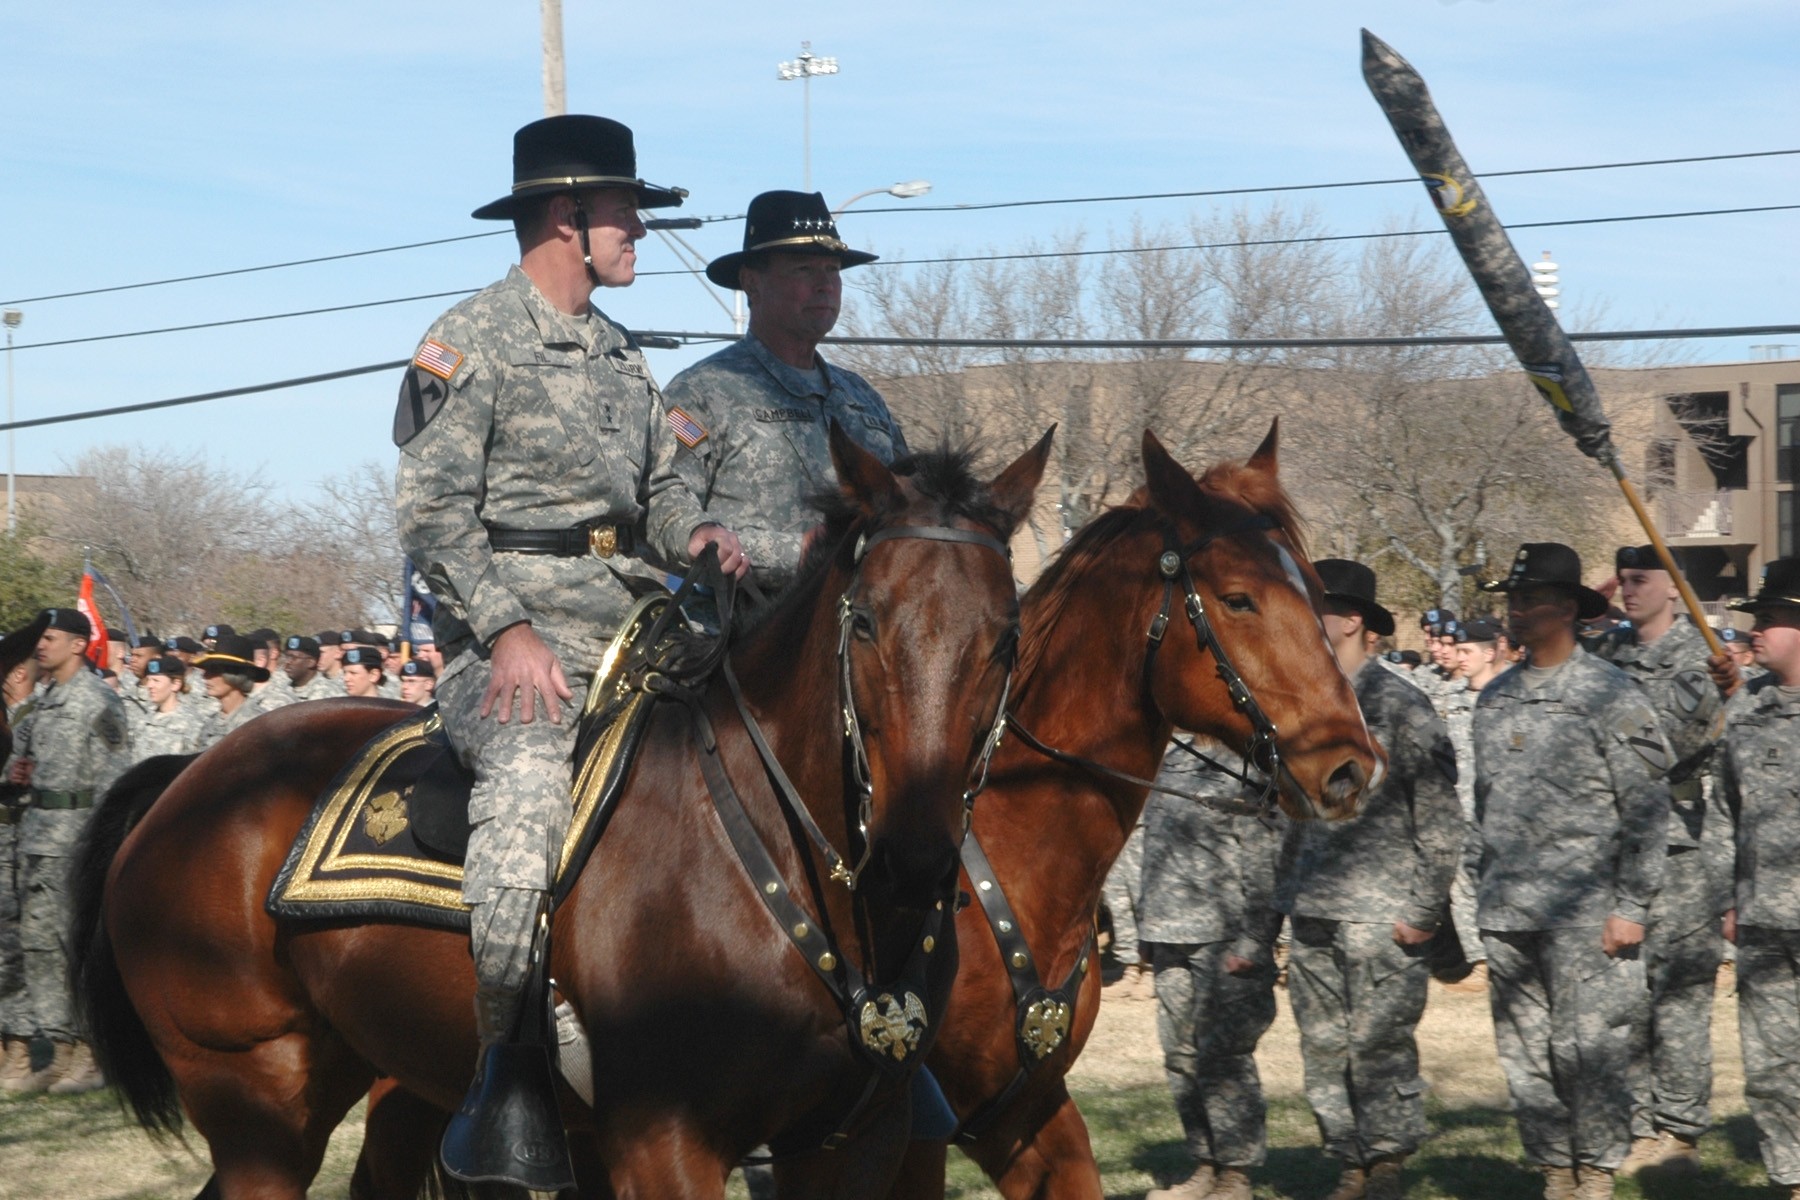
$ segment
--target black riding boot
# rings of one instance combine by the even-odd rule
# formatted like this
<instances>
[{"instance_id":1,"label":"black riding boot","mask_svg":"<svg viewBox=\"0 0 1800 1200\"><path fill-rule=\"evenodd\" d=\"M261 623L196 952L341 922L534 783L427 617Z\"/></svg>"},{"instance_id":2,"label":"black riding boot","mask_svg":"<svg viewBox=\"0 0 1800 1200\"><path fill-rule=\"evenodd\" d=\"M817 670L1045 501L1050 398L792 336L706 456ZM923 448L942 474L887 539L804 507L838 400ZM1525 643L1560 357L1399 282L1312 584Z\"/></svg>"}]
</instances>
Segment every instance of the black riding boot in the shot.
<instances>
[{"instance_id":1,"label":"black riding boot","mask_svg":"<svg viewBox=\"0 0 1800 1200\"><path fill-rule=\"evenodd\" d=\"M520 993L483 987L476 995L477 1024L482 1046L476 1076L459 1110L452 1116L441 1142L440 1157L449 1174L465 1182L504 1182L536 1191L553 1193L576 1185L555 1093L555 1079L545 1037L519 1039Z\"/></svg>"}]
</instances>

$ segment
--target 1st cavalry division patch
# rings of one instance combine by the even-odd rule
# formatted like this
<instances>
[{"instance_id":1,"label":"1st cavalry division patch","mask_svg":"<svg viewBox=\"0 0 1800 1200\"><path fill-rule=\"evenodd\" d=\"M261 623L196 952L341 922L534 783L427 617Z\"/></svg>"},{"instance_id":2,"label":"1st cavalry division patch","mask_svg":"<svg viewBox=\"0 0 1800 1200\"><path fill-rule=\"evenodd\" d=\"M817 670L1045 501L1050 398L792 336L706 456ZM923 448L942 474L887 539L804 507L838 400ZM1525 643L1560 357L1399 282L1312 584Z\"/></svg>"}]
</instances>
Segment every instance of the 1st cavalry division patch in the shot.
<instances>
[{"instance_id":1,"label":"1st cavalry division patch","mask_svg":"<svg viewBox=\"0 0 1800 1200\"><path fill-rule=\"evenodd\" d=\"M435 416L449 396L448 383L464 360L464 354L445 344L434 340L427 340L416 354L403 379L394 420L393 437L396 446L406 446Z\"/></svg>"}]
</instances>

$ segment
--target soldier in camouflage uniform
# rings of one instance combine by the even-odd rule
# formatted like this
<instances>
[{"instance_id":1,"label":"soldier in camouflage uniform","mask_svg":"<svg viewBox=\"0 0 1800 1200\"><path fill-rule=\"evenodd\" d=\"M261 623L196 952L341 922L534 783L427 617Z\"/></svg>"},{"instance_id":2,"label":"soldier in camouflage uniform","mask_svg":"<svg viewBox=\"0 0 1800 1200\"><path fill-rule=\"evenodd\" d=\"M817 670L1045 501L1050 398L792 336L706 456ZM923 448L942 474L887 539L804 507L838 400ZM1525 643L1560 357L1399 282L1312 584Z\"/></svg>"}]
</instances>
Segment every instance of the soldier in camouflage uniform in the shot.
<instances>
[{"instance_id":1,"label":"soldier in camouflage uniform","mask_svg":"<svg viewBox=\"0 0 1800 1200\"><path fill-rule=\"evenodd\" d=\"M479 1168L468 1150L492 1112L495 1089L533 1085L500 1075L494 1047L514 1039L535 925L547 902L552 857L568 824L575 722L594 668L634 600L606 560L645 558L666 569L714 543L724 569L741 575L749 564L735 536L708 518L673 465L676 442L641 352L631 336L589 302L596 287L630 285L635 275L635 243L645 232L638 209L678 204L684 194L639 180L630 130L604 118L568 115L533 122L514 136L514 191L473 215L514 221L521 259L505 279L455 306L430 328L403 381L393 435L401 449L396 488L401 542L436 596L435 635L445 659L437 700L450 741L475 775L463 897L470 903L482 1066L446 1137L445 1159L454 1174ZM515 1158L493 1167L501 1179L540 1190L556 1190L565 1169ZM555 1111L542 1095L536 1111Z\"/></svg>"},{"instance_id":2,"label":"soldier in camouflage uniform","mask_svg":"<svg viewBox=\"0 0 1800 1200\"><path fill-rule=\"evenodd\" d=\"M1760 1135L1761 1156L1771 1182L1785 1189L1790 1200L1800 1200L1800 1009L1794 998L1800 991L1800 559L1786 558L1769 563L1757 595L1731 607L1756 615L1752 644L1761 673L1730 698L1717 778L1735 826L1735 900L1724 921L1725 936L1737 944L1736 972L1746 1098Z\"/></svg>"},{"instance_id":3,"label":"soldier in camouflage uniform","mask_svg":"<svg viewBox=\"0 0 1800 1200\"><path fill-rule=\"evenodd\" d=\"M133 764L158 755L196 753L201 747L202 720L196 710L181 703L182 688L187 671L186 664L169 655L149 660L144 666L143 689L148 708L130 711L131 759Z\"/></svg>"},{"instance_id":4,"label":"soldier in camouflage uniform","mask_svg":"<svg viewBox=\"0 0 1800 1200\"><path fill-rule=\"evenodd\" d=\"M1572 549L1552 542L1522 546L1507 579L1483 587L1508 595L1508 627L1531 657L1484 688L1475 709L1476 817L1481 844L1478 913L1488 953L1490 995L1499 1052L1527 1159L1544 1172L1546 1200L1605 1200L1630 1146L1632 1044L1647 1012L1648 996L1639 948L1665 865L1672 752L1643 693L1623 672L1576 646L1576 622L1605 612L1605 598L1580 583L1580 559Z\"/></svg>"},{"instance_id":5,"label":"soldier in camouflage uniform","mask_svg":"<svg viewBox=\"0 0 1800 1200\"><path fill-rule=\"evenodd\" d=\"M1474 787L1473 712L1481 690L1506 668L1501 658L1499 625L1489 618L1478 617L1457 624L1454 635L1461 688L1447 696L1441 712L1456 756L1458 770L1456 791L1465 819L1465 831L1474 829ZM1451 909L1464 957L1479 970L1469 982L1449 985L1464 990L1479 990L1485 986L1485 950L1481 941L1476 906L1479 838L1465 836L1465 852L1451 887Z\"/></svg>"},{"instance_id":6,"label":"soldier in camouflage uniform","mask_svg":"<svg viewBox=\"0 0 1800 1200\"><path fill-rule=\"evenodd\" d=\"M0 777L0 1093L24 1090L31 1079L30 1042L35 1026L25 987L24 961L19 925L23 897L24 861L18 846L28 789ZM9 728L16 729L35 704L35 687L38 675L35 659L28 657L8 672L3 682L6 717ZM7 638L28 640L34 647L43 630L34 625L12 632Z\"/></svg>"},{"instance_id":7,"label":"soldier in camouflage uniform","mask_svg":"<svg viewBox=\"0 0 1800 1200\"><path fill-rule=\"evenodd\" d=\"M344 694L342 682L329 677L321 669L322 648L317 639L303 635L292 635L285 639L283 645L282 670L288 681L288 693L297 701L333 698Z\"/></svg>"},{"instance_id":8,"label":"soldier in camouflage uniform","mask_svg":"<svg viewBox=\"0 0 1800 1200\"><path fill-rule=\"evenodd\" d=\"M256 683L266 681L271 673L253 660L254 646L247 637L235 634L225 634L213 639L213 648L195 660L193 667L202 677L202 692L212 704L202 721L199 737L199 750L209 749L234 730L260 715L260 711L250 698Z\"/></svg>"},{"instance_id":9,"label":"soldier in camouflage uniform","mask_svg":"<svg viewBox=\"0 0 1800 1200\"><path fill-rule=\"evenodd\" d=\"M1300 1033L1307 1091L1327 1152L1344 1164L1338 1186L1328 1200L1398 1200L1402 1193L1401 1167L1427 1135L1415 1029L1425 1007L1429 972L1422 950L1446 914L1449 885L1460 859L1466 825L1454 791L1458 764L1443 723L1420 691L1381 668L1367 653L1365 634L1392 635L1394 617L1376 601L1376 576L1363 564L1333 559L1314 563L1325 590L1325 636L1353 685L1368 728L1387 752L1388 770L1380 788L1365 797L1355 818L1342 822L1307 821L1288 824L1277 875L1275 907L1290 918L1289 994Z\"/></svg>"},{"instance_id":10,"label":"soldier in camouflage uniform","mask_svg":"<svg viewBox=\"0 0 1800 1200\"><path fill-rule=\"evenodd\" d=\"M750 307L747 336L673 377L666 391L671 428L680 444L675 466L708 512L738 532L764 586L781 589L791 580L817 518L809 498L836 485L828 445L828 425L832 421L888 465L908 452L906 442L880 395L860 375L824 361L817 348L836 323L841 297L841 270L874 261L876 256L843 244L821 195L776 190L756 196L749 205L742 248L707 265L707 278L722 288L744 290Z\"/></svg>"},{"instance_id":11,"label":"soldier in camouflage uniform","mask_svg":"<svg viewBox=\"0 0 1800 1200\"><path fill-rule=\"evenodd\" d=\"M1278 821L1231 814L1192 799L1152 792L1146 806L1139 934L1151 947L1159 1033L1167 1077L1197 1170L1186 1181L1150 1192L1146 1200L1250 1200L1248 1170L1266 1158L1266 1107L1253 1052L1275 1015L1273 947L1281 919L1271 905L1281 834ZM1181 792L1236 803L1246 800L1242 784L1194 758L1178 740L1169 750L1156 782ZM1212 748L1215 758L1229 753Z\"/></svg>"},{"instance_id":12,"label":"soldier in camouflage uniform","mask_svg":"<svg viewBox=\"0 0 1800 1200\"><path fill-rule=\"evenodd\" d=\"M151 705L141 686L147 662L161 655L161 640L152 633L144 633L131 639L129 649L120 667L118 691L126 706L128 715L136 716L148 711Z\"/></svg>"},{"instance_id":13,"label":"soldier in camouflage uniform","mask_svg":"<svg viewBox=\"0 0 1800 1200\"><path fill-rule=\"evenodd\" d=\"M75 608L51 608L35 655L48 684L16 731L13 752L3 772L7 782L30 789L17 843L24 867L19 939L23 948L27 998L36 1036L51 1040L56 1048L51 1064L31 1077L22 1090L46 1090L61 1094L92 1090L103 1082L79 1027L68 987L68 869L94 805L126 765L130 746L123 702L89 668L84 655L93 628L86 617Z\"/></svg>"},{"instance_id":14,"label":"soldier in camouflage uniform","mask_svg":"<svg viewBox=\"0 0 1800 1200\"><path fill-rule=\"evenodd\" d=\"M1752 635L1742 630L1727 626L1717 631L1718 636L1727 653L1737 667L1743 681L1748 682L1768 673L1766 669L1757 663L1752 645Z\"/></svg>"},{"instance_id":15,"label":"soldier in camouflage uniform","mask_svg":"<svg viewBox=\"0 0 1800 1200\"><path fill-rule=\"evenodd\" d=\"M1619 580L1618 598L1629 621L1590 643L1590 648L1631 676L1644 690L1676 755L1669 774L1671 813L1664 880L1651 909L1643 955L1651 994L1648 1027L1641 1033L1632 1151L1624 1169L1629 1173L1652 1166L1691 1172L1698 1170L1697 1142L1709 1127L1712 1080L1711 1018L1714 984L1724 950L1718 921L1730 904L1730 826L1718 789L1705 786L1720 725L1721 696L1707 673L1708 648L1700 631L1678 610L1679 593L1650 545L1619 548L1614 558Z\"/></svg>"}]
</instances>

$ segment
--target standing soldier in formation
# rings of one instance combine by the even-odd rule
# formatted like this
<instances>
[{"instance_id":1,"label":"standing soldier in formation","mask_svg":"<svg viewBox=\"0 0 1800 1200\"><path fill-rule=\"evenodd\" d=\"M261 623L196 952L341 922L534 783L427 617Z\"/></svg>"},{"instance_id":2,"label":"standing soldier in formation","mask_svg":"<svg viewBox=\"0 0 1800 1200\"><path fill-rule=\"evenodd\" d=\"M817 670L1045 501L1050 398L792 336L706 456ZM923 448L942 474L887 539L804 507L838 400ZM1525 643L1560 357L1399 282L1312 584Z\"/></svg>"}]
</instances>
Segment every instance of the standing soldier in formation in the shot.
<instances>
[{"instance_id":1,"label":"standing soldier in formation","mask_svg":"<svg viewBox=\"0 0 1800 1200\"><path fill-rule=\"evenodd\" d=\"M131 760L134 764L156 755L196 753L200 748L202 722L197 711L181 702L181 692L187 672L187 666L172 655L151 659L145 666L142 685L148 708L133 713L131 723Z\"/></svg>"},{"instance_id":2,"label":"standing soldier in formation","mask_svg":"<svg viewBox=\"0 0 1800 1200\"><path fill-rule=\"evenodd\" d=\"M1360 563L1330 558L1313 564L1324 586L1325 636L1355 691L1370 731L1388 753L1387 775L1350 821L1289 823L1278 872L1276 907L1290 918L1289 994L1300 1032L1307 1093L1328 1153L1343 1163L1339 1184L1328 1200L1400 1200L1402 1166L1427 1135L1415 1031L1424 1010L1430 974L1422 952L1447 911L1450 884L1460 858L1466 826L1455 793L1457 763L1443 723L1421 692L1382 668L1368 654L1367 632L1389 637L1395 629L1392 614L1377 602L1375 573Z\"/></svg>"},{"instance_id":3,"label":"standing soldier in formation","mask_svg":"<svg viewBox=\"0 0 1800 1200\"><path fill-rule=\"evenodd\" d=\"M15 732L14 751L4 771L6 781L29 789L18 842L24 870L20 931L26 979L26 998L33 1020L32 1035L54 1042L54 1059L21 1089L63 1094L97 1089L104 1082L79 1028L67 982L68 868L95 803L128 763L128 728L122 702L89 668L84 655L93 630L88 618L75 608L48 609L35 657L49 685Z\"/></svg>"},{"instance_id":4,"label":"standing soldier in formation","mask_svg":"<svg viewBox=\"0 0 1800 1200\"><path fill-rule=\"evenodd\" d=\"M339 640L341 631L337 630L326 630L314 635L319 647L319 671L335 689L335 695L343 695L341 675L341 656L342 648Z\"/></svg>"},{"instance_id":5,"label":"standing soldier in formation","mask_svg":"<svg viewBox=\"0 0 1800 1200\"><path fill-rule=\"evenodd\" d=\"M1507 594L1509 628L1530 661L1501 675L1480 694L1474 717L1477 822L1481 846L1478 912L1488 955L1490 994L1499 1053L1527 1159L1544 1172L1546 1200L1606 1200L1631 1144L1633 1046L1649 1005L1639 952L1665 865L1670 796L1664 777L1674 759L1652 708L1629 676L1577 647L1576 623L1605 613L1605 597L1583 585L1576 551L1554 542L1523 545L1507 579L1484 587Z\"/></svg>"},{"instance_id":6,"label":"standing soldier in formation","mask_svg":"<svg viewBox=\"0 0 1800 1200\"><path fill-rule=\"evenodd\" d=\"M25 864L19 843L28 789L0 776L0 1093L28 1090L31 1083L30 1041L36 1029L29 1003L19 925L24 893ZM38 672L35 657L27 657L0 679L8 726L15 731L33 706ZM44 626L34 623L5 636L17 651L40 640Z\"/></svg>"},{"instance_id":7,"label":"standing soldier in formation","mask_svg":"<svg viewBox=\"0 0 1800 1200\"><path fill-rule=\"evenodd\" d=\"M1671 812L1664 879L1651 908L1643 954L1651 998L1648 1023L1640 1043L1632 1151L1624 1169L1630 1174L1649 1166L1692 1173L1699 1171L1697 1143L1709 1126L1712 1083L1711 1015L1715 980L1724 954L1719 919L1730 904L1730 830L1720 797L1705 787L1720 722L1722 699L1707 672L1709 650L1700 631L1678 610L1679 592L1650 545L1618 548L1615 558L1620 603L1629 621L1597 639L1592 648L1638 682L1655 712L1676 756L1669 774Z\"/></svg>"},{"instance_id":8,"label":"standing soldier in formation","mask_svg":"<svg viewBox=\"0 0 1800 1200\"><path fill-rule=\"evenodd\" d=\"M1738 670L1742 679L1746 682L1760 677L1768 672L1756 660L1750 633L1727 626L1716 631L1727 655Z\"/></svg>"},{"instance_id":9,"label":"standing soldier in formation","mask_svg":"<svg viewBox=\"0 0 1800 1200\"><path fill-rule=\"evenodd\" d=\"M1736 944L1736 973L1746 1099L1759 1132L1761 1156L1771 1183L1786 1189L1789 1200L1800 1200L1800 979L1800 559L1789 557L1769 563L1757 595L1730 607L1755 614L1753 641L1756 663L1766 670L1730 699L1717 777L1729 812L1735 819L1735 900L1724 920L1724 936Z\"/></svg>"},{"instance_id":10,"label":"standing soldier in formation","mask_svg":"<svg viewBox=\"0 0 1800 1200\"><path fill-rule=\"evenodd\" d=\"M120 694L129 715L140 715L151 707L142 687L146 664L162 654L161 641L155 634L146 632L132 638L127 653L119 665Z\"/></svg>"},{"instance_id":11,"label":"standing soldier in formation","mask_svg":"<svg viewBox=\"0 0 1800 1200\"><path fill-rule=\"evenodd\" d=\"M640 209L677 205L685 194L640 180L630 129L602 117L564 114L533 122L514 135L512 191L473 215L513 222L521 259L504 280L459 303L429 329L404 377L393 431L400 453L396 490L401 543L436 597L435 631L446 660L437 695L448 739L475 776L464 888L477 981L476 1014L483 1055L470 1093L446 1133L443 1157L452 1173L551 1191L566 1184L567 1161L535 1161L512 1152L522 1141L561 1146L561 1130L489 1131L495 1114L522 1092L535 1112L554 1111L547 1080L503 1071L526 1057L492 1051L516 1039L534 934L551 885L547 847L559 844L569 816L575 720L596 665L633 599L607 559L670 568L715 544L723 569L740 576L750 567L735 536L708 517L672 464L677 443L640 349L629 333L591 304L593 291L634 281ZM491 1135L500 1138L493 1157L478 1150Z\"/></svg>"},{"instance_id":12,"label":"standing soldier in formation","mask_svg":"<svg viewBox=\"0 0 1800 1200\"><path fill-rule=\"evenodd\" d=\"M288 636L283 643L282 670L288 681L288 689L296 701L333 698L345 694L341 682L330 679L320 668L322 648L317 639L301 635Z\"/></svg>"},{"instance_id":13,"label":"standing soldier in formation","mask_svg":"<svg viewBox=\"0 0 1800 1200\"><path fill-rule=\"evenodd\" d=\"M1151 1191L1145 1200L1251 1200L1248 1170L1266 1159L1266 1105L1253 1052L1275 1016L1273 947L1281 918L1270 908L1281 832L1254 816L1236 815L1192 799L1152 792L1146 808L1140 935L1150 947L1158 1012L1158 1030L1168 1081L1196 1168L1189 1178L1171 1187ZM1156 783L1178 791L1236 805L1245 803L1240 783L1201 763L1178 739L1168 752Z\"/></svg>"},{"instance_id":14,"label":"standing soldier in formation","mask_svg":"<svg viewBox=\"0 0 1800 1200\"><path fill-rule=\"evenodd\" d=\"M383 669L385 657L381 650L367 645L350 645L343 652L343 679L347 695L353 698L385 698L384 687L386 680Z\"/></svg>"},{"instance_id":15,"label":"standing soldier in formation","mask_svg":"<svg viewBox=\"0 0 1800 1200\"><path fill-rule=\"evenodd\" d=\"M401 697L405 702L423 707L433 703L436 680L434 670L428 662L417 659L402 663L398 672L401 689Z\"/></svg>"},{"instance_id":16,"label":"standing soldier in formation","mask_svg":"<svg viewBox=\"0 0 1800 1200\"><path fill-rule=\"evenodd\" d=\"M199 749L204 750L216 744L232 731L260 714L249 699L255 684L268 680L269 671L253 660L254 647L248 639L233 632L215 637L213 650L198 657L193 665L203 675L205 696L212 702L211 711L206 714L199 737Z\"/></svg>"},{"instance_id":17,"label":"standing soldier in formation","mask_svg":"<svg viewBox=\"0 0 1800 1200\"><path fill-rule=\"evenodd\" d=\"M879 394L857 374L825 362L817 348L836 323L841 302L841 270L875 261L876 256L844 244L821 195L773 190L750 201L741 251L727 254L707 265L707 277L719 287L744 291L750 308L747 336L675 376L666 390L669 425L680 444L675 466L708 513L737 531L764 587L785 588L801 560L809 530L818 524L810 497L836 486L827 439L831 420L887 465L908 452L906 442Z\"/></svg>"},{"instance_id":18,"label":"standing soldier in formation","mask_svg":"<svg viewBox=\"0 0 1800 1200\"><path fill-rule=\"evenodd\" d=\"M1480 692L1505 670L1499 625L1485 616L1456 623L1455 652L1461 687L1447 696L1442 713L1457 761L1456 793L1464 815L1466 832L1474 830L1474 783L1473 714ZM1485 986L1485 951L1481 941L1476 907L1478 838L1466 835L1464 853L1451 889L1451 910L1464 958L1476 968L1469 982L1449 985L1473 992Z\"/></svg>"}]
</instances>

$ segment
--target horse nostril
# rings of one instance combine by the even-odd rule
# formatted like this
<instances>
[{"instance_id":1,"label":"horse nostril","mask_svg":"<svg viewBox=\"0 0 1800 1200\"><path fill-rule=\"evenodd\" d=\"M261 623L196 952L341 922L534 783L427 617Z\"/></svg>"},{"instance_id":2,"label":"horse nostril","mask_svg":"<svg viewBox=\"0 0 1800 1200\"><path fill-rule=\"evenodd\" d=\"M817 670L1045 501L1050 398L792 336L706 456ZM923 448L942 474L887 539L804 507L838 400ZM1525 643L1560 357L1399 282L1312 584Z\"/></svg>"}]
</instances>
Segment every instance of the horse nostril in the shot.
<instances>
[{"instance_id":1,"label":"horse nostril","mask_svg":"<svg viewBox=\"0 0 1800 1200\"><path fill-rule=\"evenodd\" d=\"M1361 765L1352 759L1341 764L1327 777L1325 791L1327 797L1334 807L1346 807L1353 804L1365 785L1367 777Z\"/></svg>"}]
</instances>

